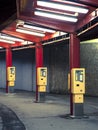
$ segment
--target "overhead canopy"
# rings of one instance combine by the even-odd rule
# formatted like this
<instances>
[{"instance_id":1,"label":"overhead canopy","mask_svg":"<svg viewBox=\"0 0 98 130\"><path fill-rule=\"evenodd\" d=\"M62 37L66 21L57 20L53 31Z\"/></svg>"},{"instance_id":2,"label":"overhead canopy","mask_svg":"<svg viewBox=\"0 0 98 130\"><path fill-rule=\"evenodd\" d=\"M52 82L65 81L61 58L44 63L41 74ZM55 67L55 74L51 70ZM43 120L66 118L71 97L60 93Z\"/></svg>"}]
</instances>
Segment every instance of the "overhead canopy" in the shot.
<instances>
[{"instance_id":1,"label":"overhead canopy","mask_svg":"<svg viewBox=\"0 0 98 130\"><path fill-rule=\"evenodd\" d=\"M9 35L23 39L27 41L38 42L52 38L55 36L59 36L61 31L63 32L70 33L78 32L80 33L84 28L87 29L89 24L89 27L96 28L98 28L98 0L51 0L6 0L8 1L1 0L0 3L0 13L2 17L0 19L0 26L1 32ZM22 44L20 43L15 41L15 44L9 46L18 46ZM46 29L50 29L51 30L55 32L50 32L46 31ZM44 31L37 28L34 27L44 28ZM59 34L58 32L59 30Z\"/></svg>"}]
</instances>

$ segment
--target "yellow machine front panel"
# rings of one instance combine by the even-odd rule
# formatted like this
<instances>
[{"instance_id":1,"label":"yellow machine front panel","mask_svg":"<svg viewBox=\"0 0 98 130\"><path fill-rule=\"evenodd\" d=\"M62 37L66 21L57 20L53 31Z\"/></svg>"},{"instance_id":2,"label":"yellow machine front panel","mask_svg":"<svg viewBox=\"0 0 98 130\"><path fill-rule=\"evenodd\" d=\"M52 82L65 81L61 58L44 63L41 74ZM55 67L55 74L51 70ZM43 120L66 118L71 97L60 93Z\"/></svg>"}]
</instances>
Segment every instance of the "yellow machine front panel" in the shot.
<instances>
[{"instance_id":1,"label":"yellow machine front panel","mask_svg":"<svg viewBox=\"0 0 98 130\"><path fill-rule=\"evenodd\" d=\"M45 85L43 86L47 85L47 68L45 67L41 67L37 68L37 85L43 85L41 86Z\"/></svg>"},{"instance_id":2,"label":"yellow machine front panel","mask_svg":"<svg viewBox=\"0 0 98 130\"><path fill-rule=\"evenodd\" d=\"M73 103L83 103L84 101L84 99L83 94L73 94Z\"/></svg>"},{"instance_id":3,"label":"yellow machine front panel","mask_svg":"<svg viewBox=\"0 0 98 130\"><path fill-rule=\"evenodd\" d=\"M38 92L46 92L46 86L38 86Z\"/></svg>"},{"instance_id":4,"label":"yellow machine front panel","mask_svg":"<svg viewBox=\"0 0 98 130\"><path fill-rule=\"evenodd\" d=\"M14 82L10 81L8 82L8 86L14 86L16 84Z\"/></svg>"},{"instance_id":5,"label":"yellow machine front panel","mask_svg":"<svg viewBox=\"0 0 98 130\"><path fill-rule=\"evenodd\" d=\"M7 70L7 80L10 81L15 81L15 67L8 67Z\"/></svg>"},{"instance_id":6,"label":"yellow machine front panel","mask_svg":"<svg viewBox=\"0 0 98 130\"><path fill-rule=\"evenodd\" d=\"M71 92L74 94L84 94L85 92L85 69L83 68L75 68L71 70Z\"/></svg>"}]
</instances>

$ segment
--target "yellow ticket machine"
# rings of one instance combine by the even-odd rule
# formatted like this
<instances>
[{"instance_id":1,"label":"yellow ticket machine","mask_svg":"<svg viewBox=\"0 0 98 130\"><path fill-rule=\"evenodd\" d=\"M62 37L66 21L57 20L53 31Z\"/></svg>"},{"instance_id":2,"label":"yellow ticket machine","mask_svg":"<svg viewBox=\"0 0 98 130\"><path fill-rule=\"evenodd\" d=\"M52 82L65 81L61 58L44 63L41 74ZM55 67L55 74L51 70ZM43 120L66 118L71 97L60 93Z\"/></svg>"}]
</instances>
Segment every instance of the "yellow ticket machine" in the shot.
<instances>
[{"instance_id":1,"label":"yellow ticket machine","mask_svg":"<svg viewBox=\"0 0 98 130\"><path fill-rule=\"evenodd\" d=\"M84 100L85 86L85 69L83 68L73 68L71 71L71 92L73 96L72 95L73 110L73 116L76 117L76 116L79 117L83 117L83 106Z\"/></svg>"},{"instance_id":2,"label":"yellow ticket machine","mask_svg":"<svg viewBox=\"0 0 98 130\"><path fill-rule=\"evenodd\" d=\"M84 94L85 92L85 69L83 68L75 68L71 70L71 83L72 87L71 88L71 92L75 94Z\"/></svg>"},{"instance_id":3,"label":"yellow ticket machine","mask_svg":"<svg viewBox=\"0 0 98 130\"><path fill-rule=\"evenodd\" d=\"M37 70L37 82L38 88L38 92L46 92L47 78L47 68L45 67L38 67Z\"/></svg>"},{"instance_id":4,"label":"yellow ticket machine","mask_svg":"<svg viewBox=\"0 0 98 130\"><path fill-rule=\"evenodd\" d=\"M7 70L7 76L8 86L14 86L15 84L15 67L8 67Z\"/></svg>"},{"instance_id":5,"label":"yellow ticket machine","mask_svg":"<svg viewBox=\"0 0 98 130\"><path fill-rule=\"evenodd\" d=\"M85 92L85 69L83 68L75 68L71 70L71 92L73 95L73 102L76 103L83 103L83 95Z\"/></svg>"}]
</instances>

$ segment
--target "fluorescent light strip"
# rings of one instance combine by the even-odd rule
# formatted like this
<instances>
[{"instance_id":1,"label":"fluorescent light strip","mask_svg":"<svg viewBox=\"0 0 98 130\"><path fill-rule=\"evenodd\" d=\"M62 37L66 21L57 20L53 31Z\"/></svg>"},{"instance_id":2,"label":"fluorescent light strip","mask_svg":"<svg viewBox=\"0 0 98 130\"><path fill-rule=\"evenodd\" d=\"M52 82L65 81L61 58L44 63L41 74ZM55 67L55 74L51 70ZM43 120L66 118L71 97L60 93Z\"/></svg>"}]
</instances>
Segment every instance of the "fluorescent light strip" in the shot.
<instances>
[{"instance_id":1,"label":"fluorescent light strip","mask_svg":"<svg viewBox=\"0 0 98 130\"><path fill-rule=\"evenodd\" d=\"M55 33L57 31L50 29L49 29L38 27L31 25L24 24L23 26L27 28L38 30L51 33Z\"/></svg>"},{"instance_id":2,"label":"fluorescent light strip","mask_svg":"<svg viewBox=\"0 0 98 130\"><path fill-rule=\"evenodd\" d=\"M11 44L15 44L15 42L13 41L2 39L0 39L0 42L3 42Z\"/></svg>"},{"instance_id":3,"label":"fluorescent light strip","mask_svg":"<svg viewBox=\"0 0 98 130\"><path fill-rule=\"evenodd\" d=\"M76 18L67 16L61 15L56 14L47 12L41 11L36 10L34 13L35 13L35 15L46 17L60 20L72 22L77 22L78 19Z\"/></svg>"},{"instance_id":4,"label":"fluorescent light strip","mask_svg":"<svg viewBox=\"0 0 98 130\"><path fill-rule=\"evenodd\" d=\"M65 32L59 32L61 36L64 35L68 34Z\"/></svg>"},{"instance_id":5,"label":"fluorescent light strip","mask_svg":"<svg viewBox=\"0 0 98 130\"><path fill-rule=\"evenodd\" d=\"M50 8L58 9L62 10L75 12L82 13L86 14L88 11L88 9L80 7L79 7L68 5L61 4L49 2L43 1L37 1L37 5Z\"/></svg>"},{"instance_id":6,"label":"fluorescent light strip","mask_svg":"<svg viewBox=\"0 0 98 130\"><path fill-rule=\"evenodd\" d=\"M41 37L44 37L46 35L43 33L39 33L26 30L20 29L22 28L17 28L16 31L22 33L33 35Z\"/></svg>"},{"instance_id":7,"label":"fluorescent light strip","mask_svg":"<svg viewBox=\"0 0 98 130\"><path fill-rule=\"evenodd\" d=\"M22 44L24 45L33 44L33 42L28 41L24 41Z\"/></svg>"},{"instance_id":8,"label":"fluorescent light strip","mask_svg":"<svg viewBox=\"0 0 98 130\"><path fill-rule=\"evenodd\" d=\"M23 42L24 40L17 38L12 37L3 35L1 35L0 38L2 38L6 40L10 40L14 41Z\"/></svg>"}]
</instances>

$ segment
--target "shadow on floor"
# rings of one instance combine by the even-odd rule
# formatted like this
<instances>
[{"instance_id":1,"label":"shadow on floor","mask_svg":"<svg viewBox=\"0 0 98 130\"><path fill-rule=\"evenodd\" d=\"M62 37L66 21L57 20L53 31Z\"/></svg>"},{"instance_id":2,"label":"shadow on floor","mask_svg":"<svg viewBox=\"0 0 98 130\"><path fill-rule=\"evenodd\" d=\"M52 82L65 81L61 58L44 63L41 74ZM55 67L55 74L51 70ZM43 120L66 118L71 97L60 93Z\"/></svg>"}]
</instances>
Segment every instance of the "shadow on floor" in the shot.
<instances>
[{"instance_id":1,"label":"shadow on floor","mask_svg":"<svg viewBox=\"0 0 98 130\"><path fill-rule=\"evenodd\" d=\"M26 130L25 126L24 125L20 120L15 113L16 112L14 112L9 108L6 106L2 104L0 104L0 115L2 122L1 121L2 125L2 130Z\"/></svg>"}]
</instances>

